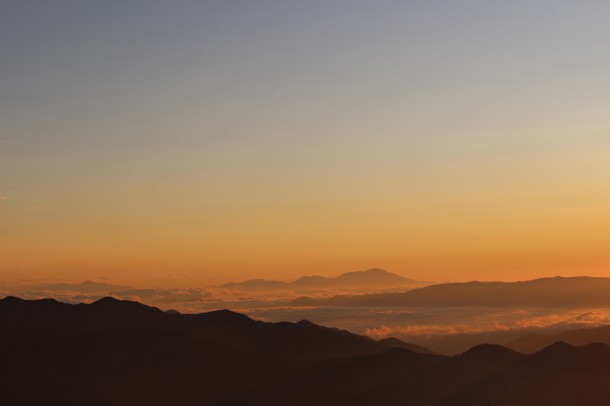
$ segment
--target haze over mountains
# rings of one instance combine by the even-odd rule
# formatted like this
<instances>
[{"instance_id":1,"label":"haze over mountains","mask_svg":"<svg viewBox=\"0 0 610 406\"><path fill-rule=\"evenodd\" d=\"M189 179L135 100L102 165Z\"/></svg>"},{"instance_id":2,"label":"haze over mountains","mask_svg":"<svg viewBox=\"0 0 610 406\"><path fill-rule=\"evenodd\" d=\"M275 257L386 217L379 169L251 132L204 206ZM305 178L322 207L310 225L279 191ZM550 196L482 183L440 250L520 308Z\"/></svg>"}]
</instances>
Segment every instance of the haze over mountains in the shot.
<instances>
[{"instance_id":1,"label":"haze over mountains","mask_svg":"<svg viewBox=\"0 0 610 406\"><path fill-rule=\"evenodd\" d=\"M555 342L561 341L576 346L580 346L592 343L601 343L610 345L610 326L601 326L603 327L587 328L565 331L558 334L530 334L512 341L507 344L508 347L523 353L532 353L540 350Z\"/></svg>"},{"instance_id":2,"label":"haze over mountains","mask_svg":"<svg viewBox=\"0 0 610 406\"><path fill-rule=\"evenodd\" d=\"M66 303L91 303L105 296L140 302L167 310L171 309L186 313L197 313L229 308L258 319L272 322L310 320L318 324L335 326L380 340L391 337L422 346L443 354L458 354L479 343L484 342L504 345L528 334L554 335L564 331L610 324L610 306L606 305L610 292L606 278L575 277L571 278L545 278L520 282L473 282L430 285L378 286L374 288L354 284L350 287L335 285L337 280L378 280L401 281L388 272L374 269L368 271L352 272L336 278L304 278L288 283L280 282L283 288L250 287L246 285L175 288L149 287L130 287L107 281L87 281L80 283L28 284L24 282L11 288L6 285L0 288L0 296L9 295L32 299L51 297ZM307 279L316 281L307 288Z\"/></svg>"},{"instance_id":3,"label":"haze over mountains","mask_svg":"<svg viewBox=\"0 0 610 406\"><path fill-rule=\"evenodd\" d=\"M101 282L96 282L88 280L79 283L62 283L38 285L32 288L45 291L73 291L83 293L103 293L124 291L126 290L133 289L131 286L110 284Z\"/></svg>"},{"instance_id":4,"label":"haze over mountains","mask_svg":"<svg viewBox=\"0 0 610 406\"><path fill-rule=\"evenodd\" d=\"M0 355L3 361L0 377L1 399L12 404L137 404L300 405L378 404L437 405L606 405L610 399L610 347L599 343L576 348L565 343L555 343L532 355L525 355L496 345L479 345L458 356L450 357L404 349L408 344L395 340L374 341L369 338L303 321L296 323L264 323L227 310L193 315L170 313L134 302L105 298L91 304L69 305L51 299L31 301L8 297L0 300Z\"/></svg>"},{"instance_id":5,"label":"haze over mountains","mask_svg":"<svg viewBox=\"0 0 610 406\"><path fill-rule=\"evenodd\" d=\"M0 295L9 295L32 299L51 297L70 303L89 303L108 295L120 299L137 301L166 309L174 309L189 313L208 311L225 308L236 309L245 312L263 308L276 308L283 306L290 300L306 295L313 297L327 297L340 293L348 293L352 294L404 290L421 285L417 282L380 269L370 269L366 271L350 272L334 277L304 276L292 282L254 280L237 283L230 283L220 286L199 286L195 284L188 284L184 287L177 286L171 287L157 285L142 287L87 280L80 283L28 283L24 280L21 284L7 285L0 285Z\"/></svg>"},{"instance_id":6,"label":"haze over mountains","mask_svg":"<svg viewBox=\"0 0 610 406\"><path fill-rule=\"evenodd\" d=\"M372 268L364 271L348 272L333 278L316 275L308 276L303 276L292 282L286 282L271 280L257 279L253 279L242 282L233 282L222 285L224 287L258 289L281 288L291 289L296 288L351 288L364 287L368 288L383 287L394 287L415 285L425 283L420 281L412 280L384 270L376 268Z\"/></svg>"},{"instance_id":7,"label":"haze over mountains","mask_svg":"<svg viewBox=\"0 0 610 406\"><path fill-rule=\"evenodd\" d=\"M384 293L348 296L344 295L326 299L312 299L304 297L292 302L296 305L336 305L359 306L437 306L446 307L459 306L524 307L610 307L610 278L588 277L552 277L516 282L479 282L451 283L432 285L399 293Z\"/></svg>"}]
</instances>

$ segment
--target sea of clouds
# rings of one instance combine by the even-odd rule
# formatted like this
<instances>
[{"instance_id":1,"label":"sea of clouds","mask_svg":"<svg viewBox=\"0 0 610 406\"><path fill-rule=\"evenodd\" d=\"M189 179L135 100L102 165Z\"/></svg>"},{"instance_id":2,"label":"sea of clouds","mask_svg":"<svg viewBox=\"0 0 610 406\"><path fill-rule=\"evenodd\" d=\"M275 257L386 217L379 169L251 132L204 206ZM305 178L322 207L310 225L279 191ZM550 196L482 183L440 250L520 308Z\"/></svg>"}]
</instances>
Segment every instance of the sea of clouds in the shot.
<instances>
[{"instance_id":1,"label":"sea of clouds","mask_svg":"<svg viewBox=\"0 0 610 406\"><path fill-rule=\"evenodd\" d=\"M13 295L28 299L51 297L67 303L89 303L108 295L121 299L137 301L166 310L172 309L185 313L195 313L221 309L229 309L246 314L253 318L269 322L286 321L294 322L306 319L317 324L344 329L376 339L394 337L428 347L439 352L449 354L458 353L483 342L503 344L529 333L555 333L576 328L610 325L610 309L551 308L445 307L362 307L340 306L299 306L289 305L289 301L303 294L320 297L349 292L334 291L250 292L219 287L127 289L115 292L84 293L76 290L47 290L44 285L32 286L22 285L0 286L0 297Z\"/></svg>"}]
</instances>

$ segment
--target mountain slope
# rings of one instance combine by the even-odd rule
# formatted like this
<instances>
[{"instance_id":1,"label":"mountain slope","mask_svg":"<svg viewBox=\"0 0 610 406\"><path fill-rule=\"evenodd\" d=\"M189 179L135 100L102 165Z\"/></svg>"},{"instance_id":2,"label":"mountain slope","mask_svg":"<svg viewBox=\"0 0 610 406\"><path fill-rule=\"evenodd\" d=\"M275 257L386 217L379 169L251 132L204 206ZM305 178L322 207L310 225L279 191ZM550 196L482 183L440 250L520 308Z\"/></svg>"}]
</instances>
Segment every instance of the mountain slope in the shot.
<instances>
[{"instance_id":1,"label":"mountain slope","mask_svg":"<svg viewBox=\"0 0 610 406\"><path fill-rule=\"evenodd\" d=\"M568 331L553 335L532 334L516 339L506 346L522 353L532 353L540 350L556 342L561 341L574 346L581 346L593 343L602 343L610 345L610 326L604 326L602 327L577 329Z\"/></svg>"},{"instance_id":2,"label":"mountain slope","mask_svg":"<svg viewBox=\"0 0 610 406\"><path fill-rule=\"evenodd\" d=\"M608 405L610 401L610 387L607 383L610 379L610 347L602 344L592 344L581 347L573 347L565 343L558 342L532 355L528 356L499 372L490 376L474 385L463 388L440 404L458 406L490 404L496 406L520 405L525 406L550 405L584 405L597 406Z\"/></svg>"},{"instance_id":3,"label":"mountain slope","mask_svg":"<svg viewBox=\"0 0 610 406\"><path fill-rule=\"evenodd\" d=\"M399 348L423 354L436 354L435 352L429 349L419 345L405 342L401 340L394 337L390 337L378 340L377 343L381 344L389 348Z\"/></svg>"},{"instance_id":4,"label":"mountain slope","mask_svg":"<svg viewBox=\"0 0 610 406\"><path fill-rule=\"evenodd\" d=\"M319 326L306 321L295 323L269 323L253 320L244 315L226 310L197 314L179 314L169 313L136 302L119 300L109 297L101 299L89 305L83 304L74 305L62 303L49 299L28 301L12 297L0 300L0 328L31 327L66 333L85 333L116 328L136 328L161 329L211 339L240 349L259 352L295 360L312 360L375 353L387 350L387 347L367 337L336 329Z\"/></svg>"},{"instance_id":5,"label":"mountain slope","mask_svg":"<svg viewBox=\"0 0 610 406\"><path fill-rule=\"evenodd\" d=\"M319 299L299 298L294 301L294 305L343 305L366 306L477 306L507 307L516 306L543 307L599 307L610 306L610 278L576 277L554 277L518 282L473 282L440 284L423 287L400 293L387 293L345 296L338 296L328 299Z\"/></svg>"},{"instance_id":6,"label":"mountain slope","mask_svg":"<svg viewBox=\"0 0 610 406\"><path fill-rule=\"evenodd\" d=\"M39 404L60 405L198 405L203 404L226 405L397 405L544 405L565 406L578 404L598 406L610 404L610 347L603 344L574 347L564 343L556 343L534 354L524 355L501 346L484 344L453 357L419 353L401 348L387 348L410 345L392 339L376 342L368 338L302 321L298 323L263 323L227 310L191 315L168 313L138 303L106 298L89 305L68 305L51 299L31 301L8 297L0 301L0 392L3 403L21 405Z\"/></svg>"}]
</instances>

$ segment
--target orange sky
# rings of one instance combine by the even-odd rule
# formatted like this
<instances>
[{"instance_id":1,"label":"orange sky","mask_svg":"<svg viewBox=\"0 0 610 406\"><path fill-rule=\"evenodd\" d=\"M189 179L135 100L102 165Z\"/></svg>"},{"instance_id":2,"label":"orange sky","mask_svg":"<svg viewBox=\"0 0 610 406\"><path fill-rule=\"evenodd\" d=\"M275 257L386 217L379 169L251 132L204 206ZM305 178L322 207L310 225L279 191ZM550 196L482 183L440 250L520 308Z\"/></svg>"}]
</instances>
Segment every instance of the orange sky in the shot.
<instances>
[{"instance_id":1,"label":"orange sky","mask_svg":"<svg viewBox=\"0 0 610 406\"><path fill-rule=\"evenodd\" d=\"M513 280L555 275L610 275L610 59L604 52L610 29L603 13L592 6L561 4L551 8L522 3L474 5L392 4L385 7L362 4L343 7L310 3L269 7L189 4L180 9L158 3L149 7L109 2L85 6L23 7L15 3L8 7L1 47L8 63L3 71L2 130L0 137L0 279L91 279L101 277L137 284L202 284L256 277L290 279L306 274L330 275L376 267L422 280Z\"/></svg>"},{"instance_id":2,"label":"orange sky","mask_svg":"<svg viewBox=\"0 0 610 406\"><path fill-rule=\"evenodd\" d=\"M304 274L335 274L377 266L417 279L442 280L493 279L510 280L552 275L607 275L610 256L608 231L610 227L610 188L604 188L604 177L583 179L588 175L610 173L610 165L601 152L590 152L580 162L558 152L551 162L521 160L532 172L513 174L508 165L503 168L501 162L479 162L426 175L425 179L398 172L387 178L359 179L351 185L321 175L319 184L304 188L296 184L289 194L274 184L236 196L240 190L190 190L188 185L176 185L169 179L159 188L163 178L129 191L132 179L115 179L112 188L124 182L120 196L111 196L111 191L94 182L91 187L75 186L74 201L64 202L62 193L39 208L23 207L18 198L2 201L5 212L14 214L3 218L3 261L7 277L52 277L79 279L103 276L122 281L175 280L197 283L254 277L289 279ZM310 188L324 189L310 194Z\"/></svg>"}]
</instances>

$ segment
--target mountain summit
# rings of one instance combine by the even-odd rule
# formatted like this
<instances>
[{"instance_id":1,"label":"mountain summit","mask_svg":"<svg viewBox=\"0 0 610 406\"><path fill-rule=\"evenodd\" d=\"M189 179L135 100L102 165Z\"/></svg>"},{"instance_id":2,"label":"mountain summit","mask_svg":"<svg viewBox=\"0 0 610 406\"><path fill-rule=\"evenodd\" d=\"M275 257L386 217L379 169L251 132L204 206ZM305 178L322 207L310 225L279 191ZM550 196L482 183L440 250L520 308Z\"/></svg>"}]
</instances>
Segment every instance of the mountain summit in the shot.
<instances>
[{"instance_id":1,"label":"mountain summit","mask_svg":"<svg viewBox=\"0 0 610 406\"><path fill-rule=\"evenodd\" d=\"M421 284L422 282L407 278L401 276L378 268L372 268L367 270L344 273L336 277L327 277L316 275L303 276L292 282L284 282L271 280L255 279L237 283L233 282L221 286L225 287L264 288L354 288L377 287L394 287L407 286Z\"/></svg>"}]
</instances>

